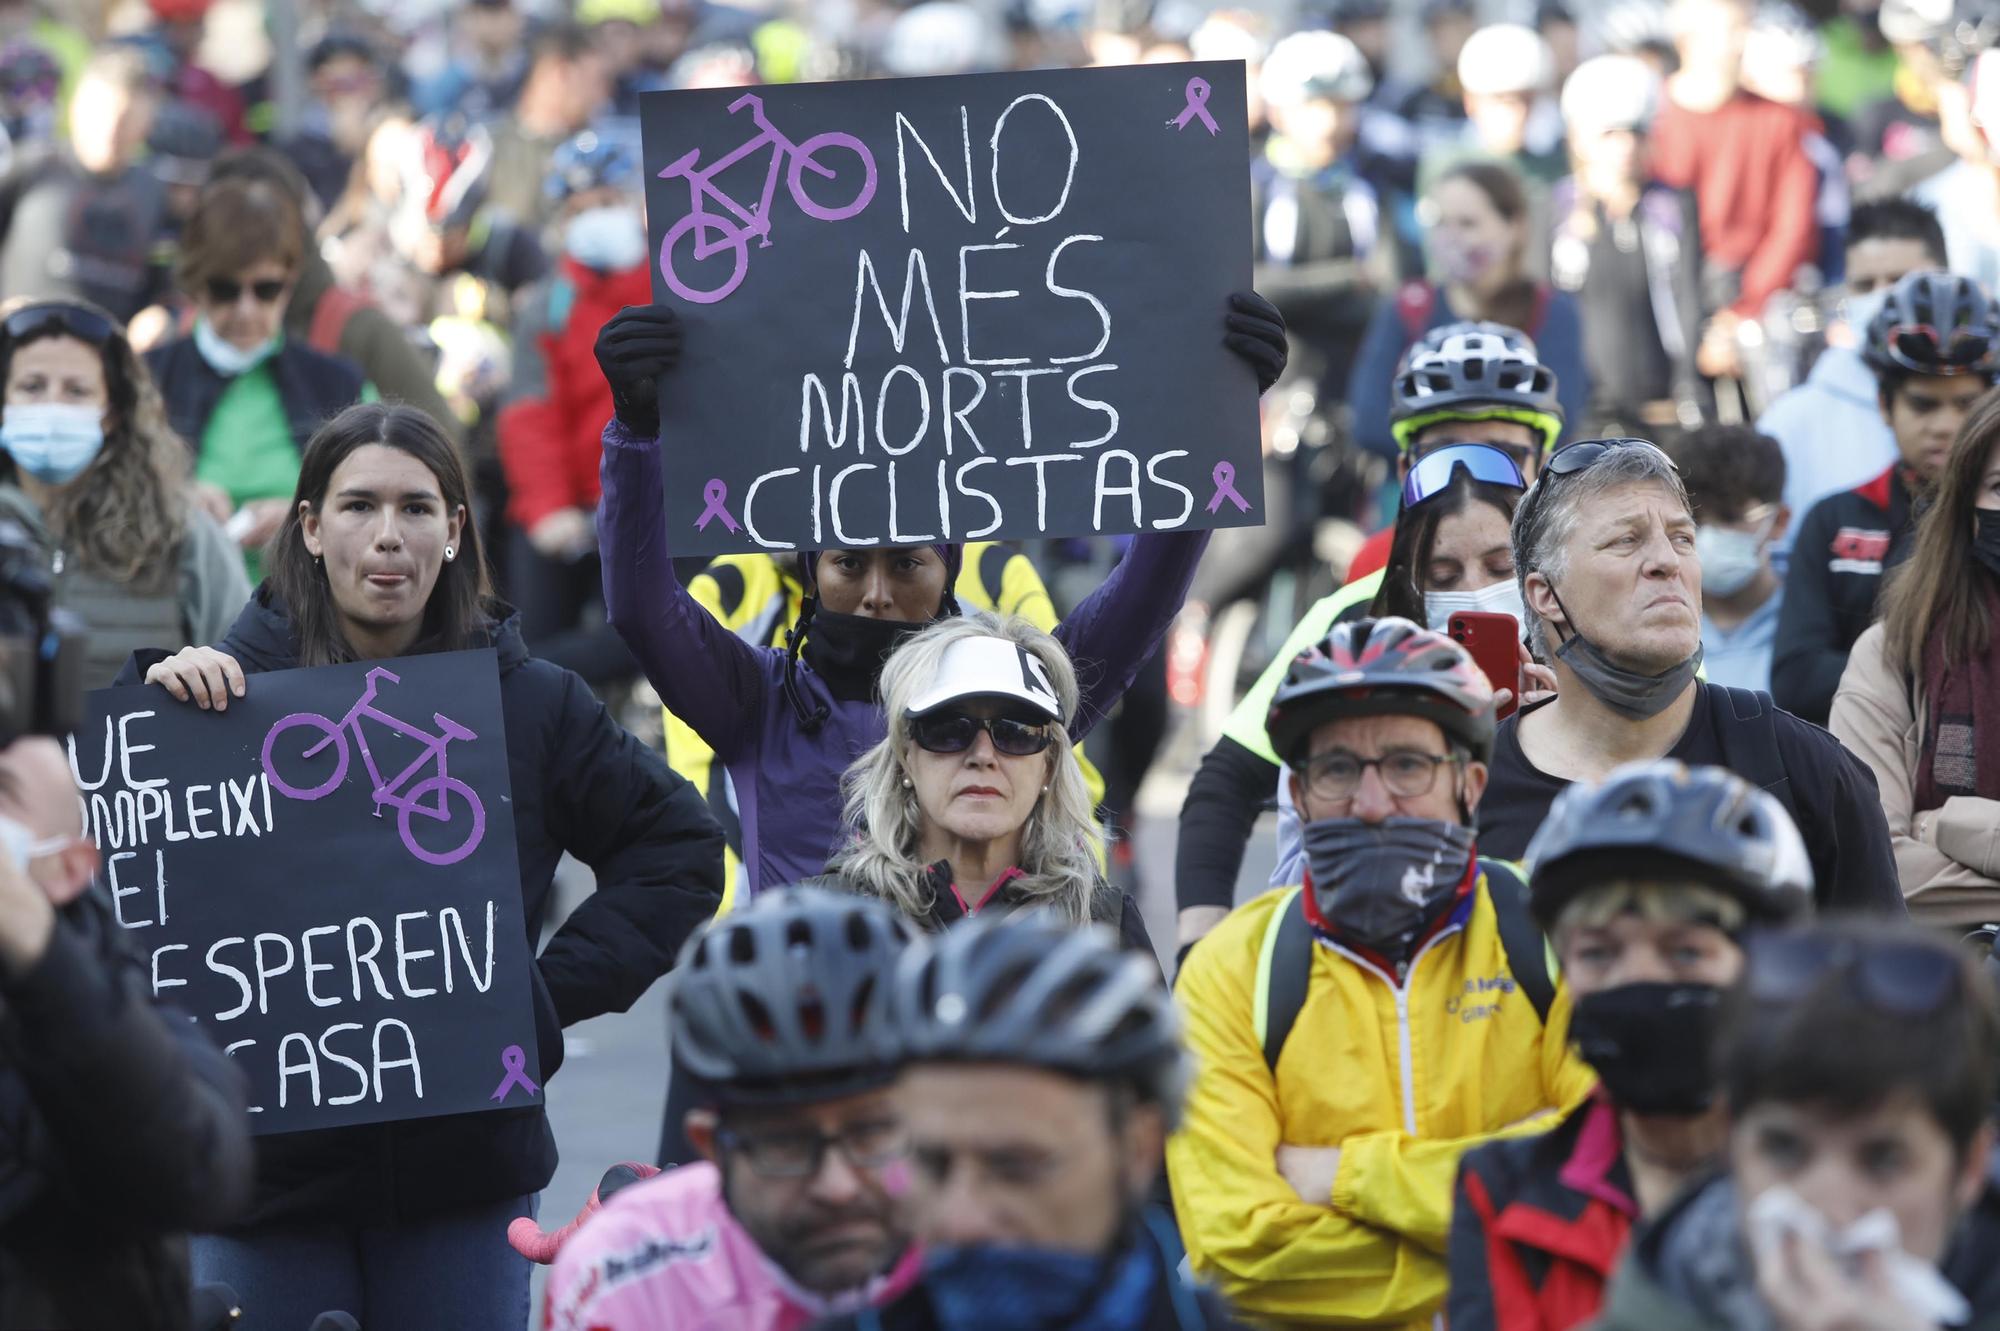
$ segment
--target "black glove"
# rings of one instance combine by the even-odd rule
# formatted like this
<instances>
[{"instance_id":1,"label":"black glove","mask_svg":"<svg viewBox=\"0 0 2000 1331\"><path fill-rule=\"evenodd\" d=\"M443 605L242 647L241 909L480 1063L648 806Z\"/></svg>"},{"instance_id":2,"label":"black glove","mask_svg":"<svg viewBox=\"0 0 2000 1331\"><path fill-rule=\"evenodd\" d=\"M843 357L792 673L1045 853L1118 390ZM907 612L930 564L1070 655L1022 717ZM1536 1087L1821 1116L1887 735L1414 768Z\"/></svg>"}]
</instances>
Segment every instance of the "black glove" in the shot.
<instances>
[{"instance_id":1,"label":"black glove","mask_svg":"<svg viewBox=\"0 0 2000 1331\"><path fill-rule=\"evenodd\" d=\"M626 306L601 327L593 351L612 394L616 418L629 432L649 440L659 434L658 380L678 362L682 343L681 325L674 311L661 305Z\"/></svg>"},{"instance_id":2,"label":"black glove","mask_svg":"<svg viewBox=\"0 0 2000 1331\"><path fill-rule=\"evenodd\" d=\"M1261 393L1269 390L1283 374L1288 358L1285 320L1274 305L1254 292L1236 292L1229 297L1230 312L1224 320L1229 331L1223 345L1247 362L1255 373Z\"/></svg>"}]
</instances>

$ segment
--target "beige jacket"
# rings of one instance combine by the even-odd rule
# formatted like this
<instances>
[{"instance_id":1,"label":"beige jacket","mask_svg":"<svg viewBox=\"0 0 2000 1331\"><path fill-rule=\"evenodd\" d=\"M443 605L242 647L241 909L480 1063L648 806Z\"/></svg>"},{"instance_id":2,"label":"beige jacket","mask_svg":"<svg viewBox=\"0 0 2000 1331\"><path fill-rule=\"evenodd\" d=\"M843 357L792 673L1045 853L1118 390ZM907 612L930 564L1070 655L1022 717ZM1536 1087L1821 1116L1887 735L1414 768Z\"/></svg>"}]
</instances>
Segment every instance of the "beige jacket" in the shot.
<instances>
[{"instance_id":1,"label":"beige jacket","mask_svg":"<svg viewBox=\"0 0 2000 1331\"><path fill-rule=\"evenodd\" d=\"M1968 796L1952 796L1937 810L1913 812L1924 702L1903 671L1886 658L1884 627L1879 622L1867 629L1853 648L1833 702L1828 729L1874 771L1897 862L1901 887L1913 916L1921 922L1944 926L1969 926L2000 921L2000 801Z\"/></svg>"}]
</instances>

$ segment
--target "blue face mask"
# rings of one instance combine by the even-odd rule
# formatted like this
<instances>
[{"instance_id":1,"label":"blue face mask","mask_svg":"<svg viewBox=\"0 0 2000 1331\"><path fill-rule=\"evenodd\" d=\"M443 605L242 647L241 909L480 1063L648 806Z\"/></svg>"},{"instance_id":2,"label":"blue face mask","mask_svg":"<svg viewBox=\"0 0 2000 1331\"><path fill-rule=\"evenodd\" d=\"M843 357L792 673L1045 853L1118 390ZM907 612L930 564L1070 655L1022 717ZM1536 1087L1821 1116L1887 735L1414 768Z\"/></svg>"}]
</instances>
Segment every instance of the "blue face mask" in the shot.
<instances>
[{"instance_id":1,"label":"blue face mask","mask_svg":"<svg viewBox=\"0 0 2000 1331\"><path fill-rule=\"evenodd\" d=\"M1059 1327L1069 1331L1128 1331L1143 1325L1153 1298L1158 1256L1151 1244L1141 1243L1119 1258L1008 1246L934 1246L926 1250L922 1282L941 1331L1030 1331Z\"/></svg>"},{"instance_id":2,"label":"blue face mask","mask_svg":"<svg viewBox=\"0 0 2000 1331\"><path fill-rule=\"evenodd\" d=\"M71 482L89 466L104 446L103 411L98 407L52 403L9 405L0 416L0 447L10 455L18 469L46 485L59 486Z\"/></svg>"}]
</instances>

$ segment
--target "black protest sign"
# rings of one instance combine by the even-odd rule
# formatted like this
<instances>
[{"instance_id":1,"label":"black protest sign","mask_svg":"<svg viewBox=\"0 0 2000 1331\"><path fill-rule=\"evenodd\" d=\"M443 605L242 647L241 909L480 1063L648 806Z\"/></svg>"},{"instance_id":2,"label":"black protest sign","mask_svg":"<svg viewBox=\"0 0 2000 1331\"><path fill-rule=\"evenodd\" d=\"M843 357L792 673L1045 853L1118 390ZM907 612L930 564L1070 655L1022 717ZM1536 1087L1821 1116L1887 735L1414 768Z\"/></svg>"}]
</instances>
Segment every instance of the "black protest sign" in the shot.
<instances>
[{"instance_id":1,"label":"black protest sign","mask_svg":"<svg viewBox=\"0 0 2000 1331\"><path fill-rule=\"evenodd\" d=\"M682 363L663 384L667 524L676 553L706 554L1255 525L1263 520L1255 376L1222 346L1228 295L1251 284L1244 66L1211 62L646 94L641 105L656 299L674 307L688 327Z\"/></svg>"},{"instance_id":2,"label":"black protest sign","mask_svg":"<svg viewBox=\"0 0 2000 1331\"><path fill-rule=\"evenodd\" d=\"M94 691L85 724L68 742L87 828L99 848L117 916L150 961L154 992L193 1015L250 1079L253 1131L273 1133L526 1105L540 1098L529 967L496 659L490 649L249 676L245 696L218 713L175 701L159 686Z\"/></svg>"}]
</instances>

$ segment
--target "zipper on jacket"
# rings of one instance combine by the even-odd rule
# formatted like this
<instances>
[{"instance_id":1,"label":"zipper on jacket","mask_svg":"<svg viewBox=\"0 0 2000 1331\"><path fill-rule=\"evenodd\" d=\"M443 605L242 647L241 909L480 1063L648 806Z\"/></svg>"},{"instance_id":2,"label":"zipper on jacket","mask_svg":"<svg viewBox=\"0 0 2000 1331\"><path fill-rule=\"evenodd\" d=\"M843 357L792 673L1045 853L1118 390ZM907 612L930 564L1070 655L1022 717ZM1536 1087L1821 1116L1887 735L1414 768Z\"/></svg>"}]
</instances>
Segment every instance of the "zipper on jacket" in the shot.
<instances>
[{"instance_id":1,"label":"zipper on jacket","mask_svg":"<svg viewBox=\"0 0 2000 1331\"><path fill-rule=\"evenodd\" d=\"M1394 979L1371 962L1330 940L1326 944L1358 966L1376 975L1391 986L1397 1013L1401 1096L1403 1112L1403 1131L1414 1137L1417 1132L1414 1099L1414 1084L1407 982L1415 967L1431 948L1443 940L1463 932L1464 926L1462 922L1437 933L1427 940L1409 960L1396 963Z\"/></svg>"}]
</instances>

